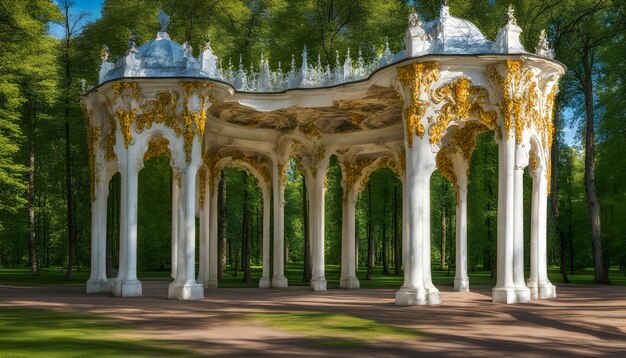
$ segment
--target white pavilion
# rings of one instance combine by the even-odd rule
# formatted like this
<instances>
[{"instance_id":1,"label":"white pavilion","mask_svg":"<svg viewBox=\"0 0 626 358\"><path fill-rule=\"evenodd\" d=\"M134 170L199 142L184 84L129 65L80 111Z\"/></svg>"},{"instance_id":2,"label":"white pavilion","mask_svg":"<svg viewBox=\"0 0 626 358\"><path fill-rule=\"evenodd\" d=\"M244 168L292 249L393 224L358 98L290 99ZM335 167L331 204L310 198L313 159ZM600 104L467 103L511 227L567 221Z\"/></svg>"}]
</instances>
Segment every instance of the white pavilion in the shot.
<instances>
[{"instance_id":1,"label":"white pavilion","mask_svg":"<svg viewBox=\"0 0 626 358\"><path fill-rule=\"evenodd\" d=\"M460 291L470 290L467 272L467 195L469 163L478 134L491 130L498 145L497 280L492 296L494 302L521 303L557 297L555 288L548 279L546 256L547 196L549 192L554 98L565 67L554 59L543 31L534 53L525 50L519 39L521 31L510 7L507 22L494 41L489 41L473 23L450 15L448 6L442 5L438 18L425 24L412 12L405 36L406 49L393 55L388 47L380 58L371 61L346 59L332 67L309 62L305 47L300 69L292 62L290 71L272 70L266 59L261 58L257 72L223 67L208 42L196 59L189 45L172 42L166 30L170 18L162 12L158 15L161 28L154 40L137 47L132 36L126 53L117 64L110 63L104 49L98 85L81 98L89 129L89 148L92 191L91 273L86 292L110 292L119 297L142 296L142 284L137 277L137 222L138 174L149 156L168 155L174 176L172 187L172 276L168 296L173 299L203 299L206 289L218 288L217 187L223 167L244 168L256 177L263 193L263 268L260 288L287 288L283 259L286 165L294 158L304 173L308 194L312 265L311 290L326 291L324 256L324 207L325 177L332 154L338 157L342 171L343 198L341 288L359 289L355 266L355 203L370 173L384 166L396 172L403 185L403 260L404 282L395 295L397 305L429 305L441 303L440 293L431 281L430 178L436 168L451 181L456 191L456 273L453 287ZM108 182L117 171L121 176L121 229L118 277L107 279L105 265ZM533 179L530 238L530 276L524 274L523 174L526 167ZM196 216L199 220L199 248L195 247ZM196 276L195 250L199 250L199 271ZM273 233L270 229L270 210L273 214ZM274 256L270 267L270 244Z\"/></svg>"}]
</instances>

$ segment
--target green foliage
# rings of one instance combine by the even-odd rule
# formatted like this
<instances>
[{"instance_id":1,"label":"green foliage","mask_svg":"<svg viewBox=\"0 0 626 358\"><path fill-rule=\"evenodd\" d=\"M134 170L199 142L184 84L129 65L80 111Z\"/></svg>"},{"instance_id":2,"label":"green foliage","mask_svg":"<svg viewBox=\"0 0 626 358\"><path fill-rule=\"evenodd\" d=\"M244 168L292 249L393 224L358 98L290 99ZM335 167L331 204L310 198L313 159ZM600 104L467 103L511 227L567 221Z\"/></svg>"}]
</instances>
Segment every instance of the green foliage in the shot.
<instances>
[{"instance_id":1,"label":"green foliage","mask_svg":"<svg viewBox=\"0 0 626 358\"><path fill-rule=\"evenodd\" d=\"M337 50L342 63L349 47L354 61L360 48L366 59L381 53L387 36L392 52L401 51L409 6L414 5L425 22L438 16L440 0L403 1L225 0L153 1L105 0L98 20L78 24L66 60L61 41L47 34L47 25L60 19L59 9L52 1L0 2L0 160L0 266L20 266L28 263L25 165L30 137L35 139L35 201L39 259L41 265L66 265L67 251L64 118L68 108L73 179L71 183L76 214L78 266L90 264L90 209L85 123L78 105L81 77L93 86L97 81L101 47L108 45L113 62L123 56L132 30L139 45L154 38L160 27L155 18L161 5L171 17L168 32L174 41L190 43L196 56L211 36L213 48L225 66L242 56L247 66L256 66L262 53L275 69L280 61L287 72L294 51L296 66L300 65L302 48L307 44L310 62L335 63ZM550 264L560 264L558 233L563 234L575 272L591 265L590 224L583 183L584 160L579 137L574 138L575 143L565 143L566 127L580 127L585 107L579 86L584 67L579 51L585 40L601 40L594 48L594 112L596 120L597 185L602 211L602 233L607 257L611 264L626 266L625 215L626 165L622 158L626 151L625 66L624 1L601 0L513 0L517 22L524 30L521 39L527 49L533 50L540 30L546 28L559 59L569 67L558 96L555 146L559 149L557 199L561 215L559 223L550 222L548 249ZM470 270L485 276L495 264L496 250L498 149L491 132L480 136L471 163L468 196L468 261ZM139 270L169 270L171 220L170 171L166 157L148 160L139 177L138 236ZM395 174L383 168L371 174L357 201L356 214L359 264L366 264L368 229L373 239L376 265L382 264L383 238L392 252L394 187L401 198L401 184ZM230 276L236 261L241 262L244 189L249 193L252 265L261 265L262 194L254 177L243 171L226 168L227 256ZM301 281L301 265L304 257L303 181L294 160L288 166L285 196L285 241L292 284ZM332 157L327 177L325 201L325 251L329 282L338 281L341 247L342 176L336 157ZM447 225L446 262L454 268L455 195L452 186L436 172L431 179L431 237L433 265L441 259L442 209L446 207ZM505 23L509 1L458 1L450 1L451 14L470 20L491 40ZM402 278L374 270L376 278L360 285L397 287ZM525 247L528 252L531 179L525 176ZM32 135L26 123L31 109L38 110ZM71 80L67 94L65 66L69 59ZM240 278L227 276L223 284L239 285ZM120 192L111 184L110 208ZM398 229L401 236L402 203L398 200ZM116 267L118 239L113 237L113 262ZM109 217L119 216L119 205L115 214L111 208ZM110 224L115 233L120 222Z\"/></svg>"},{"instance_id":2,"label":"green foliage","mask_svg":"<svg viewBox=\"0 0 626 358\"><path fill-rule=\"evenodd\" d=\"M95 315L33 309L18 309L12 308L0 308L0 344L3 356L18 357L82 357L88 352L88 357L126 357L130 355L137 357L153 357L157 356L180 357L197 356L197 354L177 348L174 344L166 341L152 340L126 326Z\"/></svg>"}]
</instances>

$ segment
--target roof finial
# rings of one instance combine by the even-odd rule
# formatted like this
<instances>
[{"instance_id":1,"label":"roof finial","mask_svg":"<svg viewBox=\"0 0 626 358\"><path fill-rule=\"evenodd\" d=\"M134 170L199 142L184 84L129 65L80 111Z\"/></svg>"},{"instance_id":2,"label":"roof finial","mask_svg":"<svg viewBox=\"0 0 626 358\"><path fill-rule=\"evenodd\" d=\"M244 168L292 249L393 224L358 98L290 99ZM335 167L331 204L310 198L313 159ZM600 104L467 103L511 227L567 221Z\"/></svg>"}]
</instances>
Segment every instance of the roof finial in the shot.
<instances>
[{"instance_id":1,"label":"roof finial","mask_svg":"<svg viewBox=\"0 0 626 358\"><path fill-rule=\"evenodd\" d=\"M160 8L159 11L158 18L157 16L160 25L161 27L161 32L167 32L166 29L169 23L169 16L164 12L162 8Z\"/></svg>"},{"instance_id":2,"label":"roof finial","mask_svg":"<svg viewBox=\"0 0 626 358\"><path fill-rule=\"evenodd\" d=\"M134 32L135 31L131 30L128 41L128 46L129 50L136 50L135 48L136 44Z\"/></svg>"},{"instance_id":3,"label":"roof finial","mask_svg":"<svg viewBox=\"0 0 626 358\"><path fill-rule=\"evenodd\" d=\"M517 25L516 20L514 16L515 11L511 3L507 11L508 21L508 23L513 25Z\"/></svg>"}]
</instances>

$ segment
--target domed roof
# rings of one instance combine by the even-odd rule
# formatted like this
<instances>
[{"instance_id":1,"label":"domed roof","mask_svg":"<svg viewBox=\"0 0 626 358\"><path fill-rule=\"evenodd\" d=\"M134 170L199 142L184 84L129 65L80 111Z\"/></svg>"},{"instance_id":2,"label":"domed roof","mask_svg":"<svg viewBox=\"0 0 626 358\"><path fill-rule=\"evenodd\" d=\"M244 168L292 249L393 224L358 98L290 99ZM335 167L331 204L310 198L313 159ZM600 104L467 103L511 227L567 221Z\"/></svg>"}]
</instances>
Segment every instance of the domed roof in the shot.
<instances>
[{"instance_id":1,"label":"domed roof","mask_svg":"<svg viewBox=\"0 0 626 358\"><path fill-rule=\"evenodd\" d=\"M141 68L185 68L187 57L185 51L182 46L166 37L159 36L154 40L146 43L139 47L138 52L139 56L141 59Z\"/></svg>"},{"instance_id":2,"label":"domed roof","mask_svg":"<svg viewBox=\"0 0 626 358\"><path fill-rule=\"evenodd\" d=\"M423 28L430 38L432 43L429 53L457 54L460 53L480 53L489 52L491 44L474 24L467 20L451 16L449 12L448 6L442 6L440 10L439 18L424 24Z\"/></svg>"}]
</instances>

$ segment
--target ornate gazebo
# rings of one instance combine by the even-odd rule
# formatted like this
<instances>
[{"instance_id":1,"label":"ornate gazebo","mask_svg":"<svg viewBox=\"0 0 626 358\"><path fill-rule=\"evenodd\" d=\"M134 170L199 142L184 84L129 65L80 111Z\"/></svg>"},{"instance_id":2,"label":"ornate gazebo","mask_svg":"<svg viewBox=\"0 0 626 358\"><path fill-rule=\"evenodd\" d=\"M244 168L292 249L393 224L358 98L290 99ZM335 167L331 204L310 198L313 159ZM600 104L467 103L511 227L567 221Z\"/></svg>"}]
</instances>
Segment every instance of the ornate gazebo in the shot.
<instances>
[{"instance_id":1,"label":"ornate gazebo","mask_svg":"<svg viewBox=\"0 0 626 358\"><path fill-rule=\"evenodd\" d=\"M172 281L169 287L170 299L202 299L206 288L217 288L217 188L222 167L239 167L254 174L263 192L263 272L259 287L287 287L283 259L286 164L295 158L305 177L308 194L312 263L312 290L326 291L324 267L324 201L325 179L331 155L337 155L342 171L343 198L341 288L354 289L360 287L355 270L355 203L370 173L381 167L391 168L403 184L403 250L404 284L395 295L397 305L440 304L441 298L431 279L430 178L436 168L452 182L456 191L456 290L469 291L467 271L467 191L469 163L478 133L492 130L499 149L497 255L497 282L493 290L493 302L516 303L556 297L555 287L548 281L546 255L546 224L553 125L552 116L558 80L566 68L553 57L543 31L534 54L525 50L518 39L521 31L510 8L507 22L493 42L486 39L473 23L451 16L445 4L436 20L422 24L415 13L411 14L405 39L406 49L393 55L387 46L380 58L367 62L359 55L354 63L348 54L342 65L338 57L334 67L309 62L306 47L302 54L302 67L273 71L262 56L256 72L222 65L207 42L198 59L193 57L191 46L171 41L166 31L169 18L160 12L161 30L154 40L137 47L132 35L126 55L114 66L104 49L99 84L81 98L88 121L90 165L92 180L92 266L86 292L112 291L116 297L141 296L143 287L137 277L137 177L147 157L168 154L174 177L172 188ZM119 273L116 279L107 279L105 271L106 224L108 183L114 173L121 173L121 225ZM524 276L523 174L526 167L533 178L530 253L530 278ZM195 273L195 217L200 220L199 273ZM270 244L273 240L273 266L270 272ZM273 210L274 230L270 234L270 210Z\"/></svg>"}]
</instances>

